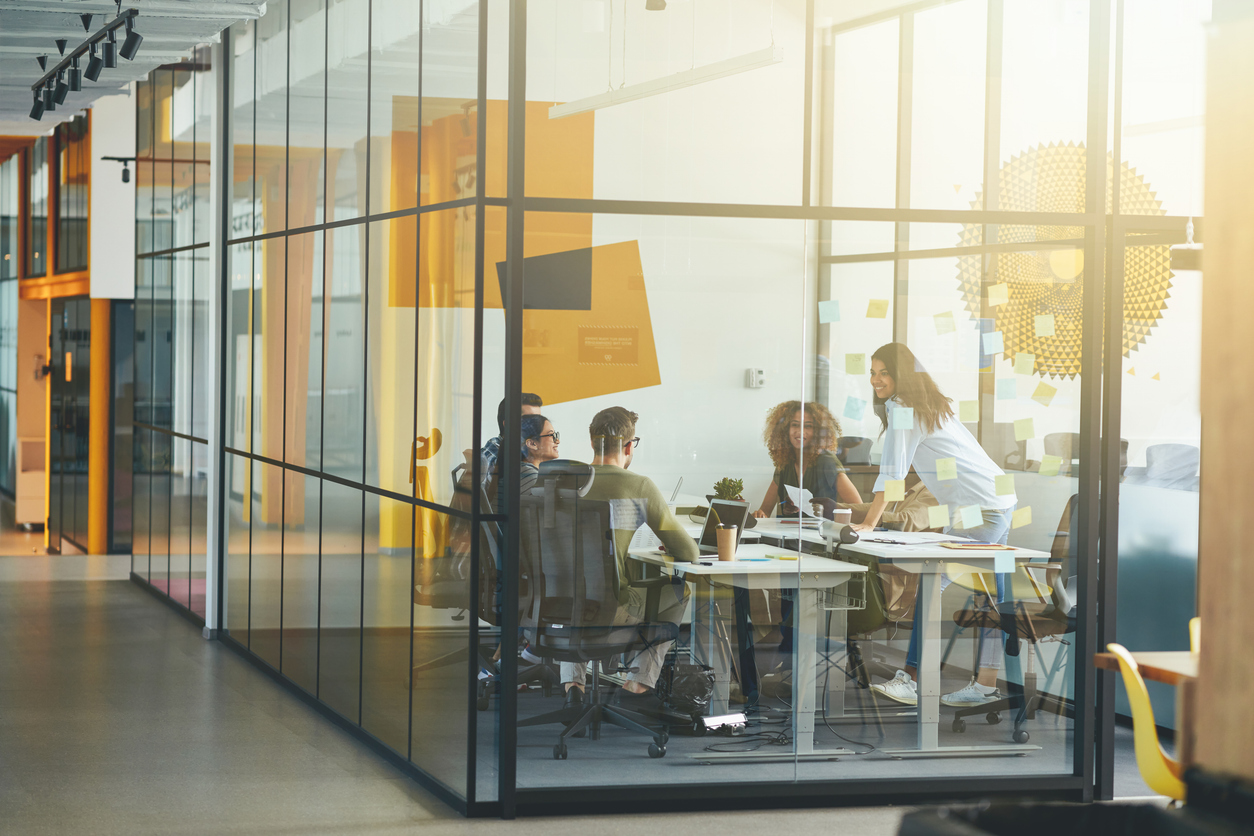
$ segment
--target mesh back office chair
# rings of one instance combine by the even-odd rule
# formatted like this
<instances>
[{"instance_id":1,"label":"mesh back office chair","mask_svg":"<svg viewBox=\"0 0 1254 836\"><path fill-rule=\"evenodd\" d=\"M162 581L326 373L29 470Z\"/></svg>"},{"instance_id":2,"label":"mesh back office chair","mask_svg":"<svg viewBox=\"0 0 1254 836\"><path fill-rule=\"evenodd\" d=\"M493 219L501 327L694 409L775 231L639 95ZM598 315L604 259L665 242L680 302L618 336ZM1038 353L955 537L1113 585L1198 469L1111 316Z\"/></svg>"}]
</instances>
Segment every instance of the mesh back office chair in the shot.
<instances>
[{"instance_id":1,"label":"mesh back office chair","mask_svg":"<svg viewBox=\"0 0 1254 836\"><path fill-rule=\"evenodd\" d=\"M622 655L629 665L636 651L677 638L678 624L633 621L624 624L617 597L618 575L609 502L584 499L595 474L590 465L561 460L542 464L536 487L522 498L520 525L520 568L531 578L531 596L519 622L534 654L554 661L593 665L592 689L584 714L571 718L564 709L519 721L519 727L558 723L570 723L560 734L552 754L558 760L567 759L567 738L587 729L590 739L598 739L603 722L654 738L649 750L650 757L663 758L668 735L664 729L649 725L649 719L639 713L603 703L600 692L601 669L610 659ZM670 577L633 582L637 588L657 588L672 583Z\"/></svg>"}]
</instances>

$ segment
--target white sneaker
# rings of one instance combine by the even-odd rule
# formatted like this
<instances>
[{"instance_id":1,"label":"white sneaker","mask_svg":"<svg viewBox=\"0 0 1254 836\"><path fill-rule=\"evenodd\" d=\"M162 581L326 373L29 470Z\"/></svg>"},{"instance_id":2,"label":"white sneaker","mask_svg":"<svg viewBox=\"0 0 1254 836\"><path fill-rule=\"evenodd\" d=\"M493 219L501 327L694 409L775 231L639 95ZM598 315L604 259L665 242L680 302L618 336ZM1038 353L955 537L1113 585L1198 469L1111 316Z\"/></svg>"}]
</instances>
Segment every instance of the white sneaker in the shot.
<instances>
[{"instance_id":1,"label":"white sneaker","mask_svg":"<svg viewBox=\"0 0 1254 836\"><path fill-rule=\"evenodd\" d=\"M871 690L880 695L903 704L913 706L917 705L917 695L916 684L909 675L902 670L898 670L894 678L883 684L871 684Z\"/></svg>"},{"instance_id":2,"label":"white sneaker","mask_svg":"<svg viewBox=\"0 0 1254 836\"><path fill-rule=\"evenodd\" d=\"M1001 697L996 688L981 685L973 679L968 685L958 691L942 696L940 700L942 704L953 707L968 707L981 705L995 701Z\"/></svg>"}]
</instances>

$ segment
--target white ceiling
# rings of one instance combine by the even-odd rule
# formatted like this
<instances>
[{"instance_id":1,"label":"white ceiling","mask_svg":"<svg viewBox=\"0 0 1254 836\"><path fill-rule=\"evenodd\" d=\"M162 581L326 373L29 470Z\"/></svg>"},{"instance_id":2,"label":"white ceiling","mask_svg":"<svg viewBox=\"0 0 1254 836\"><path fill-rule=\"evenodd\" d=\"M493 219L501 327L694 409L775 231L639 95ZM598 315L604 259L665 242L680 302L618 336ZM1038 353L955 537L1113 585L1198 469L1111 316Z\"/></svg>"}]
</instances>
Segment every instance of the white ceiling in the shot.
<instances>
[{"instance_id":1,"label":"white ceiling","mask_svg":"<svg viewBox=\"0 0 1254 836\"><path fill-rule=\"evenodd\" d=\"M119 58L117 69L104 69L95 84L84 79L82 91L69 93L66 102L37 122L28 118L32 100L30 86L43 75L35 56L47 54L49 68L62 59L53 40L64 37L68 40L67 53L87 37L79 16L84 13L96 14L92 22L93 33L117 13L117 5L109 0L0 0L0 135L40 135L89 106L97 98L115 93L162 65L177 62L189 56L196 46L217 41L220 32L235 22L259 17L265 12L265 0L123 0L122 9L138 8L135 30L145 37L134 62Z\"/></svg>"}]
</instances>

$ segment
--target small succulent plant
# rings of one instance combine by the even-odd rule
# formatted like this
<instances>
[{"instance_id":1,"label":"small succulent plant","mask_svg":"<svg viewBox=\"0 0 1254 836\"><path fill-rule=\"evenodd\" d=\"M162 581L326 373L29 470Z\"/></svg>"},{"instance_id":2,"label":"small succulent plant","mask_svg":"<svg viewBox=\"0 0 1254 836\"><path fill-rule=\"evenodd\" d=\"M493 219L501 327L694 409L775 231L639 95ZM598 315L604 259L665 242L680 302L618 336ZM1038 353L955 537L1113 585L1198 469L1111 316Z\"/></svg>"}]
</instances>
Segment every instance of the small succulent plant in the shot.
<instances>
[{"instance_id":1,"label":"small succulent plant","mask_svg":"<svg viewBox=\"0 0 1254 836\"><path fill-rule=\"evenodd\" d=\"M724 500L738 500L743 501L742 494L744 485L743 480L739 479L724 478L715 483L714 490L716 498Z\"/></svg>"}]
</instances>

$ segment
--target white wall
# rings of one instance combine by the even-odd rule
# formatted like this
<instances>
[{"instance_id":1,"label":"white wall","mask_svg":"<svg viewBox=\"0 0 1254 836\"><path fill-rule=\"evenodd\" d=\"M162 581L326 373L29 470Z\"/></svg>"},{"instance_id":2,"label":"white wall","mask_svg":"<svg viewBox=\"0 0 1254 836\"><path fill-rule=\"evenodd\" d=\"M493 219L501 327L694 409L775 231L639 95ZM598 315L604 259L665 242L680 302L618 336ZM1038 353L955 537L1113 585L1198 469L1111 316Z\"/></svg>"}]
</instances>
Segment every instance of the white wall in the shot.
<instances>
[{"instance_id":1,"label":"white wall","mask_svg":"<svg viewBox=\"0 0 1254 836\"><path fill-rule=\"evenodd\" d=\"M92 298L134 299L135 293L135 165L131 164L131 182L121 183L121 164L115 161L103 161L102 156L133 157L135 153L136 113L134 96L129 93L97 99L92 108L90 236L91 292Z\"/></svg>"}]
</instances>

